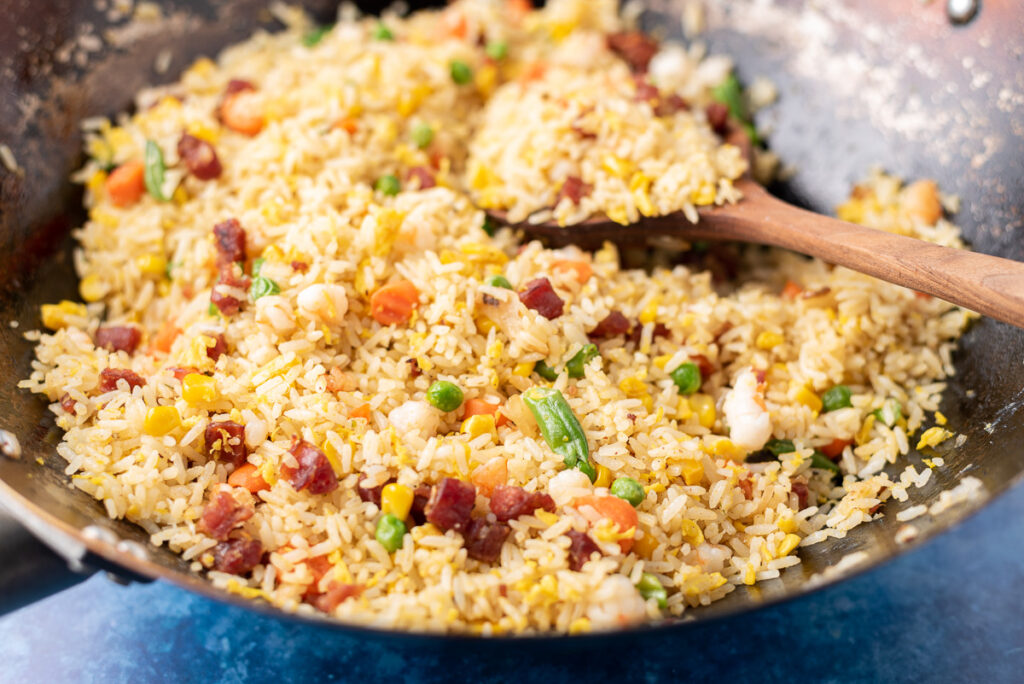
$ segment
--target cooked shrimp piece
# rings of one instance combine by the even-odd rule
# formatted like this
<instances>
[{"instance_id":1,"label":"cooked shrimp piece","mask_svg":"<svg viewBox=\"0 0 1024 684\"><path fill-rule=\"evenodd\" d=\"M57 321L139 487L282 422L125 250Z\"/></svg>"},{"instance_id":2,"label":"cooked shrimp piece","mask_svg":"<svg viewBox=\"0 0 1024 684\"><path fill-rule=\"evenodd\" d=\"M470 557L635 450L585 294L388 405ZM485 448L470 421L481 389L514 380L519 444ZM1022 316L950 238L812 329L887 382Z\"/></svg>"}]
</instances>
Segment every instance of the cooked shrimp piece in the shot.
<instances>
[{"instance_id":1,"label":"cooked shrimp piece","mask_svg":"<svg viewBox=\"0 0 1024 684\"><path fill-rule=\"evenodd\" d=\"M414 400L405 402L391 411L388 415L388 419L400 436L413 435L426 439L435 434L440 424L440 415L438 411L425 401L418 401Z\"/></svg>"},{"instance_id":2,"label":"cooked shrimp piece","mask_svg":"<svg viewBox=\"0 0 1024 684\"><path fill-rule=\"evenodd\" d=\"M309 318L329 324L336 324L340 323L348 309L348 301L346 293L342 286L334 284L318 284L308 286L300 292L297 298L297 305L301 313Z\"/></svg>"},{"instance_id":3,"label":"cooked shrimp piece","mask_svg":"<svg viewBox=\"0 0 1024 684\"><path fill-rule=\"evenodd\" d=\"M726 422L730 429L729 435L732 442L750 451L758 451L771 438L772 432L771 418L764 401L764 387L755 370L749 367L737 377L731 390L727 394L722 407Z\"/></svg>"}]
</instances>

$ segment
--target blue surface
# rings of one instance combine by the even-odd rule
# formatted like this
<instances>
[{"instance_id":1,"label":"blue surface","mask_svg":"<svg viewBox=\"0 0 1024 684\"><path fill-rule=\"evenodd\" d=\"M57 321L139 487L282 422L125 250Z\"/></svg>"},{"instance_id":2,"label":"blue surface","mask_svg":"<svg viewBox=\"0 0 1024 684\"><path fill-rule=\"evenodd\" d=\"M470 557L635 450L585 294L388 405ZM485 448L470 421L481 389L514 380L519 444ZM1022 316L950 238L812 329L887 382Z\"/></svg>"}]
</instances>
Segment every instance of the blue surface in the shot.
<instances>
[{"instance_id":1,"label":"blue surface","mask_svg":"<svg viewBox=\"0 0 1024 684\"><path fill-rule=\"evenodd\" d=\"M0 682L84 681L137 683L161 680L207 682L276 681L471 681L575 682L704 681L712 678L743 682L782 681L958 681L1019 682L1024 676L1024 624L1021 595L1024 582L1024 488L1017 488L957 529L878 570L804 599L667 636L645 636L560 652L542 652L522 646L428 647L356 638L283 621L212 602L161 583L125 588L99 577L0 619Z\"/></svg>"}]
</instances>

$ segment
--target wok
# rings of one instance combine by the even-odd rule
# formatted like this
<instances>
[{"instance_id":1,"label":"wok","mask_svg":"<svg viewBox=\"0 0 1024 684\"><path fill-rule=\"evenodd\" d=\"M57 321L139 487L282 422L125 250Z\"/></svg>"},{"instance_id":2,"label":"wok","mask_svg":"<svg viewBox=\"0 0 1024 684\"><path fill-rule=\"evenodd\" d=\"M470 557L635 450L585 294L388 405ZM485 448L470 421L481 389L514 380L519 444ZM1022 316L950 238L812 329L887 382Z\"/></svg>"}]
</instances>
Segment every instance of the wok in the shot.
<instances>
[{"instance_id":1,"label":"wok","mask_svg":"<svg viewBox=\"0 0 1024 684\"><path fill-rule=\"evenodd\" d=\"M0 609L7 609L73 582L79 574L103 569L121 581L163 579L213 598L284 616L277 609L217 591L168 549L151 546L144 531L128 522L108 520L101 504L72 486L54 449L60 434L42 400L15 387L29 372L32 348L22 332L39 327L39 304L77 297L70 230L83 220L80 190L66 179L82 160L78 120L125 110L140 87L174 79L192 60L275 24L261 1L167 1L160 20L121 18L98 2L8 1L0 32L0 143L10 146L19 170L0 169L0 449L0 502L17 521L0 523ZM769 76L781 91L780 103L758 116L771 146L795 172L772 190L789 200L819 211L829 211L874 164L908 178L933 177L964 201L957 220L974 250L1024 260L1024 68L1024 9L1013 0L987 0L976 16L958 7L960 24L951 21L946 3L753 1L722 1L708 4L706 40L713 50L735 56L741 79ZM955 355L956 372L940 407L966 442L939 447L946 463L906 505L935 502L940 492L970 474L984 482L984 494L978 500L914 522L920 532L910 544L894 543L899 504L889 502L885 519L858 527L846 537L801 550L803 563L774 580L738 590L710 606L686 613L687 620L658 624L654 629L688 629L708 620L795 597L881 563L950 527L1024 478L1024 331L983 318L966 333ZM643 3L642 26L666 36L679 38L685 2L654 0ZM863 562L820 581L807 581L852 552L863 552ZM330 21L336 9L330 0L310 0L302 3L320 20ZM361 630L316 616L292 616L336 629ZM171 62L164 73L154 69L158 59ZM921 468L920 456L912 453L908 461ZM973 4L950 0L949 7Z\"/></svg>"}]
</instances>

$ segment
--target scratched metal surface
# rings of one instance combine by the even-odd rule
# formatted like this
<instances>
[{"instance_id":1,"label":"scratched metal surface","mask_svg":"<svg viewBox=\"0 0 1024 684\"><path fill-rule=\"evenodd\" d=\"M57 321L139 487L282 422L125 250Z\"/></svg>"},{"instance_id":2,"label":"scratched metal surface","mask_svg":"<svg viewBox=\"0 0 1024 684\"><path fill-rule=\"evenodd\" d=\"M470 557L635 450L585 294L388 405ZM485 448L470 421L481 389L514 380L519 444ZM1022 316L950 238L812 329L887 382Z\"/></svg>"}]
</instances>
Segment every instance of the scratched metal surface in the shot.
<instances>
[{"instance_id":1,"label":"scratched metal surface","mask_svg":"<svg viewBox=\"0 0 1024 684\"><path fill-rule=\"evenodd\" d=\"M1019 258L1024 256L1020 235L1024 190L1024 140L1020 118L1024 13L1015 3L990 0L974 23L954 29L943 18L940 2L900 7L878 0L843 8L834 3L780 1L712 4L704 37L713 49L735 55L741 77L770 76L780 88L780 103L760 115L771 145L797 171L777 192L825 212L875 163L905 177L933 176L965 201L960 220L969 239L978 250ZM0 368L0 426L20 436L25 454L21 460L0 459L0 495L36 529L59 533L70 549L86 549L141 574L160 577L225 601L240 601L216 592L165 549L150 548L148 557L131 556L103 538L83 538L81 529L97 523L125 539L146 543L140 528L106 519L100 504L70 488L53 446L58 435L44 404L14 388L28 372L31 348L20 332L38 326L38 304L76 295L70 263L70 229L79 219L77 190L65 180L80 161L76 122L85 115L112 114L131 105L131 95L144 84L172 78L193 59L272 23L257 0L216 3L174 2L164 4L169 19L155 24L132 22L97 11L93 3L15 1L0 28L0 91L15 96L0 98L0 141L10 145L23 168L21 173L0 172ZM949 527L1020 478L1024 469L1024 332L985 319L968 331L955 358L957 371L942 407L953 428L967 436L962 448L940 447L947 464L909 504L935 502L940 492L969 473L986 485L983 500L916 521L919 542ZM845 539L801 551L804 563L777 580L731 594L728 599L693 614L692 624L810 591L808 579L855 550L866 560L845 574L872 567L905 549L894 544L896 504L883 520L859 527ZM642 23L673 37L680 34L680 3L650 2ZM158 75L151 65L163 49L174 55L168 74ZM332 2L305 2L325 18ZM916 453L908 461L921 468Z\"/></svg>"}]
</instances>

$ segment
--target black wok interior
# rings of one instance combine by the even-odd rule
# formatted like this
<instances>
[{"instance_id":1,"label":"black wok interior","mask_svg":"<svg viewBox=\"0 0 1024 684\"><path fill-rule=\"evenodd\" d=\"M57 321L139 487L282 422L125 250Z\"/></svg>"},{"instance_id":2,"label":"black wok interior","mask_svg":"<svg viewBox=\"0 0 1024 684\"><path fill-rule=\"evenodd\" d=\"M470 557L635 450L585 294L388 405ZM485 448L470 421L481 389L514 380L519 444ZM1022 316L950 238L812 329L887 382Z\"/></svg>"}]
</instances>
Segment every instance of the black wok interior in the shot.
<instances>
[{"instance_id":1,"label":"black wok interior","mask_svg":"<svg viewBox=\"0 0 1024 684\"><path fill-rule=\"evenodd\" d=\"M714 51L734 55L741 80L769 76L781 92L778 104L758 116L770 146L795 172L773 191L801 205L828 213L875 164L906 178L931 177L964 201L957 221L975 250L1024 260L1024 63L1024 12L1007 2L987 2L978 16L964 27L949 24L942 3L894 3L872 0L831 12L794 0L775 0L759 18L749 2L728 2L712 2L705 39ZM32 346L21 334L39 326L39 304L79 297L71 262L72 228L83 220L80 189L66 179L82 160L78 121L86 116L109 115L130 108L134 92L147 85L173 79L193 60L249 36L257 27L275 28L264 2L253 0L163 2L165 21L129 23L97 10L94 1L13 0L0 27L0 144L9 145L22 170L0 172L0 426L16 435L24 448L21 459L0 458L0 496L32 529L79 540L82 528L97 523L123 538L146 543L146 534L131 524L107 520L101 504L71 487L53 447L60 436L43 401L15 387L29 372ZM1024 466L1024 331L983 318L967 332L954 358L957 371L941 407L953 428L967 437L961 448L948 441L938 449L946 462L917 497L929 502L968 473L983 481L988 499L1021 479ZM854 550L868 553L867 568L903 550L892 541L901 505L889 502L885 519L856 528L847 538L800 551L804 562L778 579L734 592L722 601L691 614L699 619L735 612L809 590L805 580ZM136 558L93 538L86 543L93 553L142 575L160 576L225 600L166 548L151 548L147 559ZM643 27L679 39L681 2L647 1ZM916 544L962 519L976 504L915 521L921 533ZM301 2L322 22L333 18L336 2L316 0ZM83 31L103 38L99 51L72 46ZM157 75L152 64L164 49L174 55L169 72ZM811 30L822 23L802 20L813 11L832 31ZM920 455L912 454L909 461L920 469Z\"/></svg>"}]
</instances>

